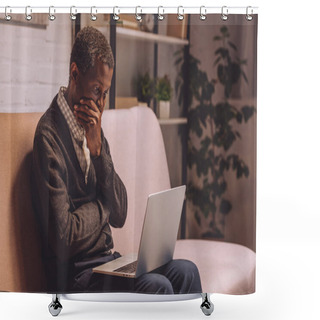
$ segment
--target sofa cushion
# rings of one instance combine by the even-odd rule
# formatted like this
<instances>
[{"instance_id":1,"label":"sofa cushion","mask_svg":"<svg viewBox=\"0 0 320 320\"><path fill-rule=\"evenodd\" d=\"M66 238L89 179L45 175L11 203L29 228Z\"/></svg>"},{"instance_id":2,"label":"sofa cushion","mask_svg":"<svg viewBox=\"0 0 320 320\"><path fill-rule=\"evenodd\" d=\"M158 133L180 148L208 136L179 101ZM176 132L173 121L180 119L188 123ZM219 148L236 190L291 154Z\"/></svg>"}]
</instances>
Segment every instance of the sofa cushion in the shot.
<instances>
[{"instance_id":1,"label":"sofa cushion","mask_svg":"<svg viewBox=\"0 0 320 320\"><path fill-rule=\"evenodd\" d=\"M237 244L219 241L205 240L196 240L189 239L185 240L177 240L174 256L175 259L188 259L194 262L198 267L200 274L203 292L210 292L226 294L247 294L255 292L255 267L256 255L252 250L244 246Z\"/></svg>"}]
</instances>

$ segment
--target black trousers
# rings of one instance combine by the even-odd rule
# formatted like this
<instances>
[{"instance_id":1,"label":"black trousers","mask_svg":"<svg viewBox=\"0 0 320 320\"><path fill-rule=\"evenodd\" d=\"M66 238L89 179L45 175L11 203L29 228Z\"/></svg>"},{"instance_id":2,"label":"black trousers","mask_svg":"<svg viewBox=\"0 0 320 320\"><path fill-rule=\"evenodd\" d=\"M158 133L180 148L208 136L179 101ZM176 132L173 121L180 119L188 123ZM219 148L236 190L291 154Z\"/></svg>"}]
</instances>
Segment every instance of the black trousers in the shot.
<instances>
[{"instance_id":1,"label":"black trousers","mask_svg":"<svg viewBox=\"0 0 320 320\"><path fill-rule=\"evenodd\" d=\"M201 282L199 272L197 267L192 261L180 259L178 260L173 260L161 267L134 279L122 277L106 275L92 272L92 267L84 269L74 277L71 290L73 292L129 292L151 294L177 294L200 293L202 292ZM107 258L108 261L112 260L120 256L117 252Z\"/></svg>"}]
</instances>

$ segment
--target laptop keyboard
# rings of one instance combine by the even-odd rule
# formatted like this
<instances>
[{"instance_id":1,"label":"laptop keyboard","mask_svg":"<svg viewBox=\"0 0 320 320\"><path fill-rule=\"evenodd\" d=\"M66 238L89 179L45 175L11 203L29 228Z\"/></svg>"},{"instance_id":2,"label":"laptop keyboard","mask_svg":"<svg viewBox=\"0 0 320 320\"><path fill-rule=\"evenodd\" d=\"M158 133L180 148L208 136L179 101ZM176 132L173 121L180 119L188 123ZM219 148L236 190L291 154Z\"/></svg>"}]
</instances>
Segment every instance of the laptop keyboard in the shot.
<instances>
[{"instance_id":1,"label":"laptop keyboard","mask_svg":"<svg viewBox=\"0 0 320 320\"><path fill-rule=\"evenodd\" d=\"M119 268L114 270L116 272L130 273L134 273L136 270L138 261L137 260L133 262Z\"/></svg>"}]
</instances>

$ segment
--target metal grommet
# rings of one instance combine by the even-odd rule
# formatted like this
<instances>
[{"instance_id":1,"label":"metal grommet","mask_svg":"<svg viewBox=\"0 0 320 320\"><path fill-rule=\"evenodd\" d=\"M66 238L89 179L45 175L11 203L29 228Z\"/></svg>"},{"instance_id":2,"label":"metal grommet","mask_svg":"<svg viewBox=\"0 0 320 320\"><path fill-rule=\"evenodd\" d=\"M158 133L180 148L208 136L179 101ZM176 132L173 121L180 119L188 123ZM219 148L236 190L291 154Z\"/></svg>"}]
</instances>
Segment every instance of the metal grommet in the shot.
<instances>
[{"instance_id":1,"label":"metal grommet","mask_svg":"<svg viewBox=\"0 0 320 320\"><path fill-rule=\"evenodd\" d=\"M135 17L138 22L141 22L142 21L142 17L141 13L142 15L142 10L141 6L137 6L135 9ZM138 9L140 10L140 14L138 14Z\"/></svg>"},{"instance_id":2,"label":"metal grommet","mask_svg":"<svg viewBox=\"0 0 320 320\"><path fill-rule=\"evenodd\" d=\"M207 8L206 10L205 6L201 6L200 9L200 20L202 21L206 20L207 16L206 17L207 12Z\"/></svg>"},{"instance_id":3,"label":"metal grommet","mask_svg":"<svg viewBox=\"0 0 320 320\"><path fill-rule=\"evenodd\" d=\"M72 6L70 9L70 18L73 22L74 20L75 22L76 18L77 11L75 6Z\"/></svg>"},{"instance_id":4,"label":"metal grommet","mask_svg":"<svg viewBox=\"0 0 320 320\"><path fill-rule=\"evenodd\" d=\"M246 9L246 20L248 21L252 21L253 17L252 14L253 16L253 10L251 6L248 6ZM251 10L250 14L249 11L249 10Z\"/></svg>"},{"instance_id":5,"label":"metal grommet","mask_svg":"<svg viewBox=\"0 0 320 320\"><path fill-rule=\"evenodd\" d=\"M25 9L25 19L28 21L32 20L32 14L31 16L32 10L30 6L27 6Z\"/></svg>"},{"instance_id":6,"label":"metal grommet","mask_svg":"<svg viewBox=\"0 0 320 320\"><path fill-rule=\"evenodd\" d=\"M164 10L163 6L159 6L158 9L158 19L159 21L163 21L164 19ZM162 13L160 13L160 8L162 8Z\"/></svg>"},{"instance_id":7,"label":"metal grommet","mask_svg":"<svg viewBox=\"0 0 320 320\"><path fill-rule=\"evenodd\" d=\"M113 20L118 21L120 18L118 14L119 12L119 10L117 6L116 5L113 9ZM118 11L118 13L116 13L116 8Z\"/></svg>"},{"instance_id":8,"label":"metal grommet","mask_svg":"<svg viewBox=\"0 0 320 320\"><path fill-rule=\"evenodd\" d=\"M227 6L223 6L221 10L221 18L224 22L225 21L228 19L228 10Z\"/></svg>"},{"instance_id":9,"label":"metal grommet","mask_svg":"<svg viewBox=\"0 0 320 320\"><path fill-rule=\"evenodd\" d=\"M177 18L180 22L181 21L184 19L184 10L183 6L179 6L178 9L178 13Z\"/></svg>"},{"instance_id":10,"label":"metal grommet","mask_svg":"<svg viewBox=\"0 0 320 320\"><path fill-rule=\"evenodd\" d=\"M96 21L97 19L97 17L96 13L97 15L97 10L95 6L91 7L91 13L90 11L91 18L90 16L91 21ZM95 9L95 14L93 13L93 9Z\"/></svg>"},{"instance_id":11,"label":"metal grommet","mask_svg":"<svg viewBox=\"0 0 320 320\"><path fill-rule=\"evenodd\" d=\"M56 18L57 17L53 14L54 12L55 14L55 10L53 6L50 6L49 9L49 19L50 21L54 21ZM52 10L53 12L52 14Z\"/></svg>"},{"instance_id":12,"label":"metal grommet","mask_svg":"<svg viewBox=\"0 0 320 320\"><path fill-rule=\"evenodd\" d=\"M11 14L11 11L10 6L6 6L5 9L5 19L6 21L10 21L12 18L12 16L8 14L9 9Z\"/></svg>"}]
</instances>

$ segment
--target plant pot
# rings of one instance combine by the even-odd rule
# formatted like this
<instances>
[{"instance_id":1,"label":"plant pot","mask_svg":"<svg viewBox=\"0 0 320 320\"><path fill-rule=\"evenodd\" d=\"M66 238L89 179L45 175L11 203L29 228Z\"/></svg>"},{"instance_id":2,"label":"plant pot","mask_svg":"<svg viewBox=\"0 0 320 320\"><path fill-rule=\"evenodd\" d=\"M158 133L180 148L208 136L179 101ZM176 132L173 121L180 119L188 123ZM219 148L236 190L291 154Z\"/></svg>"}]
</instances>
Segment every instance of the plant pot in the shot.
<instances>
[{"instance_id":1,"label":"plant pot","mask_svg":"<svg viewBox=\"0 0 320 320\"><path fill-rule=\"evenodd\" d=\"M170 101L159 101L159 118L162 119L168 119L170 116Z\"/></svg>"},{"instance_id":2,"label":"plant pot","mask_svg":"<svg viewBox=\"0 0 320 320\"><path fill-rule=\"evenodd\" d=\"M149 107L147 102L144 102L138 101L138 106L140 106Z\"/></svg>"}]
</instances>

